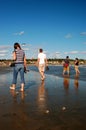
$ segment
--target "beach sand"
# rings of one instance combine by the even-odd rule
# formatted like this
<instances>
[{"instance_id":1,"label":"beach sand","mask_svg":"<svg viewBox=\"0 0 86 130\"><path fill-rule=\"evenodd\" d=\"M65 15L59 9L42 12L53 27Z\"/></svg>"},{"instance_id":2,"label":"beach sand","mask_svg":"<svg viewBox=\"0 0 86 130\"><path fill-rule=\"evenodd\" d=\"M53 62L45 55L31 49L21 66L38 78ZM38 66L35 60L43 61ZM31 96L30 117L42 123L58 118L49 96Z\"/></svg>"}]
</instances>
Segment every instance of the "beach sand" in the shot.
<instances>
[{"instance_id":1,"label":"beach sand","mask_svg":"<svg viewBox=\"0 0 86 130\"><path fill-rule=\"evenodd\" d=\"M10 129L15 130L62 130L86 130L86 82L80 80L76 77L75 79L70 79L70 77L64 76L65 77L60 77L46 74L46 78L45 81L41 81L39 73L31 71L25 74L26 85L25 86L25 90L24 92L20 92L20 80L18 76L18 81L17 86L15 91L8 88L10 87L12 80L12 72L8 67L7 71L2 68L0 74L0 130L6 130Z\"/></svg>"}]
</instances>

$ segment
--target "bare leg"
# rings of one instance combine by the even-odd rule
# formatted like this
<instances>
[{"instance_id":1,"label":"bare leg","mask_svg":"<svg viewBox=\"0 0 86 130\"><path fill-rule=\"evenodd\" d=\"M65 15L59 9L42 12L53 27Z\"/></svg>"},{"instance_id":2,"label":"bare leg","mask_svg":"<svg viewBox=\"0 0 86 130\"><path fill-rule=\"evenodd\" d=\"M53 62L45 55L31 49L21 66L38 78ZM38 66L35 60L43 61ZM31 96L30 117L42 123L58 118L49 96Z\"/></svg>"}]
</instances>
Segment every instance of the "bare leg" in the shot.
<instances>
[{"instance_id":1,"label":"bare leg","mask_svg":"<svg viewBox=\"0 0 86 130\"><path fill-rule=\"evenodd\" d=\"M23 82L21 85L21 89L19 90L24 91L24 86L25 86Z\"/></svg>"},{"instance_id":2,"label":"bare leg","mask_svg":"<svg viewBox=\"0 0 86 130\"><path fill-rule=\"evenodd\" d=\"M16 84L12 84L10 87L10 89L15 90Z\"/></svg>"},{"instance_id":3,"label":"bare leg","mask_svg":"<svg viewBox=\"0 0 86 130\"><path fill-rule=\"evenodd\" d=\"M63 71L63 75L64 75L66 71L64 69Z\"/></svg>"},{"instance_id":4,"label":"bare leg","mask_svg":"<svg viewBox=\"0 0 86 130\"><path fill-rule=\"evenodd\" d=\"M43 80L44 80L45 77L44 72L45 71L41 71L40 73L42 81Z\"/></svg>"}]
</instances>

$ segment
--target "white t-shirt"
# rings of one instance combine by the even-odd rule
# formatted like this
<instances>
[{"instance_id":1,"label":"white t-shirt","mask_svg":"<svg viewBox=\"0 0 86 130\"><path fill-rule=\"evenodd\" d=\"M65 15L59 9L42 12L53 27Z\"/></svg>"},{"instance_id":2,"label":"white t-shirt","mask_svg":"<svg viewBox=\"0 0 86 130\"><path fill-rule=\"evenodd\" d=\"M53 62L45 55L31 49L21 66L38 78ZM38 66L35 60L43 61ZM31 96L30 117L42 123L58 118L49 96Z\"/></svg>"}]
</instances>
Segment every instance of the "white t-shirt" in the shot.
<instances>
[{"instance_id":1,"label":"white t-shirt","mask_svg":"<svg viewBox=\"0 0 86 130\"><path fill-rule=\"evenodd\" d=\"M45 64L46 54L42 53L39 53L38 55L38 59L40 59L39 62L39 64Z\"/></svg>"}]
</instances>

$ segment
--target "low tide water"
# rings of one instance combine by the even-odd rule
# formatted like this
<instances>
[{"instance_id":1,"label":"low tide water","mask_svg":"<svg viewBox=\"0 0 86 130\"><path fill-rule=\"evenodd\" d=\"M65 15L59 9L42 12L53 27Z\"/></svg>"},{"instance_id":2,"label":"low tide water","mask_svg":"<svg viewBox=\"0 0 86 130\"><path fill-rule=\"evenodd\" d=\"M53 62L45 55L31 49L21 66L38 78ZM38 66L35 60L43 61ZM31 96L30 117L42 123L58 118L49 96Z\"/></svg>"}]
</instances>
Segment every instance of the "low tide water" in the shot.
<instances>
[{"instance_id":1,"label":"low tide water","mask_svg":"<svg viewBox=\"0 0 86 130\"><path fill-rule=\"evenodd\" d=\"M45 71L46 77L45 81L41 82L40 77L40 75L36 66L27 66L30 71L25 74L25 79L26 83L25 86L25 90L24 92L20 92L20 81L19 77L18 77L16 89L15 91L11 91L9 88L11 84L12 80L12 68L8 67L4 68L0 68L0 129L3 130L11 129L14 130L30 130L81 130L86 130L86 78L86 68L85 66L81 66L79 67L80 71L80 74L78 78L75 78L75 71L73 66L70 67L70 75L68 78L67 76L63 77L62 75L63 67L61 66L49 66L49 70Z\"/></svg>"},{"instance_id":2,"label":"low tide water","mask_svg":"<svg viewBox=\"0 0 86 130\"><path fill-rule=\"evenodd\" d=\"M50 65L49 68L49 70L44 72L46 73L44 74L52 75L60 77L63 77L62 73L63 69L63 66ZM79 66L80 73L79 78L79 80L86 81L86 66ZM74 79L75 77L75 71L74 66L70 66L70 78ZM34 71L38 72L38 68L35 66L29 66L28 68L33 71Z\"/></svg>"}]
</instances>

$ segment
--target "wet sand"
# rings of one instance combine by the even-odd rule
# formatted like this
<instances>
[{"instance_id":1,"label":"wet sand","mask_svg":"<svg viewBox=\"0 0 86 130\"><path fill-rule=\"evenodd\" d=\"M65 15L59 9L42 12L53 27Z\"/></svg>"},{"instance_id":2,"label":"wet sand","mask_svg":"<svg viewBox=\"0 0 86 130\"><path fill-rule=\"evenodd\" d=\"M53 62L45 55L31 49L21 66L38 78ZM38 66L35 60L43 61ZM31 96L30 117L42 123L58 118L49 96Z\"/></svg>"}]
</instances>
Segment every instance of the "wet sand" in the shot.
<instances>
[{"instance_id":1,"label":"wet sand","mask_svg":"<svg viewBox=\"0 0 86 130\"><path fill-rule=\"evenodd\" d=\"M25 90L24 92L20 92L20 80L18 76L18 81L17 86L15 91L9 89L12 79L12 71L8 69L6 70L1 69L3 73L0 74L0 130L5 130L9 129L16 130L63 130L86 130L86 82L79 80L76 76L75 79L71 79L71 78L66 76L62 78L57 76L49 75L46 74L46 78L44 82L41 82L39 73L31 71L25 74L26 85L25 86Z\"/></svg>"}]
</instances>

